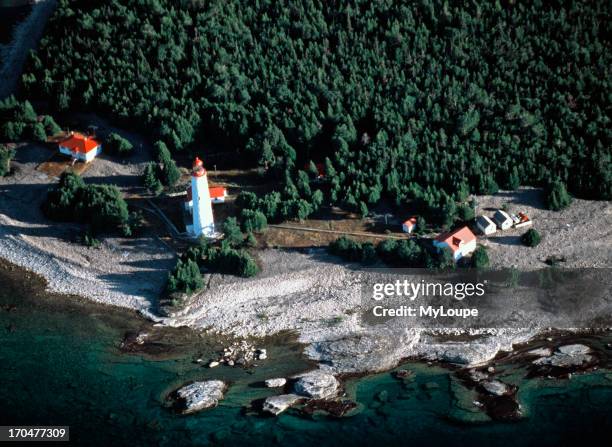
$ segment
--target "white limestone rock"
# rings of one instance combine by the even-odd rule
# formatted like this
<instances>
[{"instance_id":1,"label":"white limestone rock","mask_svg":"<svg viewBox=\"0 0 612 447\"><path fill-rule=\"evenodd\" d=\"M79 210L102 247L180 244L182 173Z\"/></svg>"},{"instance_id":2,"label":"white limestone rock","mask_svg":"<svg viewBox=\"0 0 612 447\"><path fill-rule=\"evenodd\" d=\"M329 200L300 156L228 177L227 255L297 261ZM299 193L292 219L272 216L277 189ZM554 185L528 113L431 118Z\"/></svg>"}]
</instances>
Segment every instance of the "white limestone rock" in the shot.
<instances>
[{"instance_id":1,"label":"white limestone rock","mask_svg":"<svg viewBox=\"0 0 612 447\"><path fill-rule=\"evenodd\" d=\"M497 380L492 380L490 381L481 382L483 387L488 393L498 396L506 395L510 391L509 386Z\"/></svg>"},{"instance_id":2,"label":"white limestone rock","mask_svg":"<svg viewBox=\"0 0 612 447\"><path fill-rule=\"evenodd\" d=\"M286 379L284 378L271 378L273 379L269 379L265 380L265 383L266 387L271 388L283 387L286 383Z\"/></svg>"},{"instance_id":3,"label":"white limestone rock","mask_svg":"<svg viewBox=\"0 0 612 447\"><path fill-rule=\"evenodd\" d=\"M566 345L558 347L557 350L558 354L571 355L569 356L576 355L587 354L591 352L591 348L588 346L580 344L572 344L570 345Z\"/></svg>"},{"instance_id":4,"label":"white limestone rock","mask_svg":"<svg viewBox=\"0 0 612 447\"><path fill-rule=\"evenodd\" d=\"M551 349L546 347L541 347L543 348L538 348L528 351L528 354L540 357L547 357L553 354Z\"/></svg>"},{"instance_id":5,"label":"white limestone rock","mask_svg":"<svg viewBox=\"0 0 612 447\"><path fill-rule=\"evenodd\" d=\"M176 391L176 404L181 410L182 414L188 414L207 409L212 408L217 406L219 401L223 399L227 386L223 381L217 380L209 380L207 381L195 382L181 388Z\"/></svg>"},{"instance_id":6,"label":"white limestone rock","mask_svg":"<svg viewBox=\"0 0 612 447\"><path fill-rule=\"evenodd\" d=\"M292 406L299 401L302 397L298 395L294 394L285 394L283 395L271 396L265 399L263 406L263 411L276 415L280 414Z\"/></svg>"},{"instance_id":7,"label":"white limestone rock","mask_svg":"<svg viewBox=\"0 0 612 447\"><path fill-rule=\"evenodd\" d=\"M325 399L334 397L337 395L340 385L337 379L332 375L319 370L315 370L298 376L298 379L294 385L295 392L300 395L316 399Z\"/></svg>"}]
</instances>

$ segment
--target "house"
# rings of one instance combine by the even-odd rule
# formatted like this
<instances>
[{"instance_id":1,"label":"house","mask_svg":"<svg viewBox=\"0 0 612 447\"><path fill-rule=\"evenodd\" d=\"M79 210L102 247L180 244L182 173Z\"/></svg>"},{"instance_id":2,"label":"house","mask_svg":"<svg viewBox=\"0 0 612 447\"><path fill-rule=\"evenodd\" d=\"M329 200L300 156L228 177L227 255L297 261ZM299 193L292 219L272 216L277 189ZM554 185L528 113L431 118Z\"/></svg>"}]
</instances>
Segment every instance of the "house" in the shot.
<instances>
[{"instance_id":1,"label":"house","mask_svg":"<svg viewBox=\"0 0 612 447\"><path fill-rule=\"evenodd\" d=\"M519 221L515 223L514 227L517 228L522 228L530 226L534 223L533 222L525 213L519 212L517 217Z\"/></svg>"},{"instance_id":2,"label":"house","mask_svg":"<svg viewBox=\"0 0 612 447\"><path fill-rule=\"evenodd\" d=\"M497 228L494 222L487 216L481 215L476 220L476 226L484 235L488 235L492 234L496 232Z\"/></svg>"},{"instance_id":3,"label":"house","mask_svg":"<svg viewBox=\"0 0 612 447\"><path fill-rule=\"evenodd\" d=\"M440 250L445 249L450 249L454 259L456 261L473 252L476 248L476 237L470 229L466 225L453 231L439 235L433 241L434 246Z\"/></svg>"},{"instance_id":4,"label":"house","mask_svg":"<svg viewBox=\"0 0 612 447\"><path fill-rule=\"evenodd\" d=\"M415 216L410 216L402 225L402 230L407 233L412 233L416 227L417 223L417 217Z\"/></svg>"},{"instance_id":5,"label":"house","mask_svg":"<svg viewBox=\"0 0 612 447\"><path fill-rule=\"evenodd\" d=\"M494 215L493 219L497 225L501 230L506 230L512 227L514 223L512 219L509 214L502 210L497 210Z\"/></svg>"},{"instance_id":6,"label":"house","mask_svg":"<svg viewBox=\"0 0 612 447\"><path fill-rule=\"evenodd\" d=\"M220 186L212 186L209 188L209 192L211 203L216 204L225 202L227 195L227 188ZM184 203L184 208L188 211L190 211L193 205L192 198L192 188L188 188L186 192Z\"/></svg>"},{"instance_id":7,"label":"house","mask_svg":"<svg viewBox=\"0 0 612 447\"><path fill-rule=\"evenodd\" d=\"M71 132L69 137L59 143L59 152L75 159L87 162L91 161L102 152L102 144L93 138L77 132Z\"/></svg>"}]
</instances>

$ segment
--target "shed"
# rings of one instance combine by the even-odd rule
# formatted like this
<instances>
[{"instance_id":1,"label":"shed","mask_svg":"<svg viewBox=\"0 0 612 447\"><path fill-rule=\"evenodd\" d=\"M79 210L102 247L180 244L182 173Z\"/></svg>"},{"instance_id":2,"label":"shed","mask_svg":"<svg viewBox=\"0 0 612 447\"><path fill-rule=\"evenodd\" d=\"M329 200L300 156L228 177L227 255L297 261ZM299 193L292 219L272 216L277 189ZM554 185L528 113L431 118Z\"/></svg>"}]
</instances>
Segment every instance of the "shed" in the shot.
<instances>
[{"instance_id":1,"label":"shed","mask_svg":"<svg viewBox=\"0 0 612 447\"><path fill-rule=\"evenodd\" d=\"M482 215L477 217L476 224L477 228L485 235L489 235L495 233L497 229L496 224L487 216Z\"/></svg>"},{"instance_id":2,"label":"shed","mask_svg":"<svg viewBox=\"0 0 612 447\"><path fill-rule=\"evenodd\" d=\"M506 230L512 227L514 223L512 219L509 214L502 210L497 210L494 215L493 219L497 225L501 230Z\"/></svg>"}]
</instances>

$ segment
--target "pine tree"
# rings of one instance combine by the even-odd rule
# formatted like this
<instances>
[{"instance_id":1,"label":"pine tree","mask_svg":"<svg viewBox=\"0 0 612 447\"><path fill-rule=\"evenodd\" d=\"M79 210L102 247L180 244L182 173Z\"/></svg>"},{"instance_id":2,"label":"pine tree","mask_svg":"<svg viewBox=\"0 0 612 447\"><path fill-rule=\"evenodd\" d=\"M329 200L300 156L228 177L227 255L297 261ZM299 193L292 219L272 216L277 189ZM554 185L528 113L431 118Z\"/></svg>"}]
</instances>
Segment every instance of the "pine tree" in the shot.
<instances>
[{"instance_id":1,"label":"pine tree","mask_svg":"<svg viewBox=\"0 0 612 447\"><path fill-rule=\"evenodd\" d=\"M229 245L231 247L239 246L243 240L243 235L238 224L237 220L233 217L228 217L223 224L223 229L224 239Z\"/></svg>"}]
</instances>

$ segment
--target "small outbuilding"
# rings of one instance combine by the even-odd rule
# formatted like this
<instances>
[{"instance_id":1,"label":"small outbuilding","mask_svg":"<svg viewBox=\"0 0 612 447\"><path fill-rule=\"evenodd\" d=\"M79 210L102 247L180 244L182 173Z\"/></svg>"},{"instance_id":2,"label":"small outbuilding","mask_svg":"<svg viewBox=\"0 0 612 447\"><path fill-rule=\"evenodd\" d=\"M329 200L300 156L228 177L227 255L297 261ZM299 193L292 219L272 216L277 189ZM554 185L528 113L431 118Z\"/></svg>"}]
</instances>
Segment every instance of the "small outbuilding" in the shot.
<instances>
[{"instance_id":1,"label":"small outbuilding","mask_svg":"<svg viewBox=\"0 0 612 447\"><path fill-rule=\"evenodd\" d=\"M402 225L402 230L407 233L411 233L415 230L417 223L417 217L415 216L410 216Z\"/></svg>"},{"instance_id":2,"label":"small outbuilding","mask_svg":"<svg viewBox=\"0 0 612 447\"><path fill-rule=\"evenodd\" d=\"M519 212L517 218L518 222L515 223L514 227L517 228L522 228L532 226L533 222L525 213Z\"/></svg>"},{"instance_id":3,"label":"small outbuilding","mask_svg":"<svg viewBox=\"0 0 612 447\"><path fill-rule=\"evenodd\" d=\"M496 224L487 216L481 215L476 220L476 225L478 229L483 233L481 234L488 235L496 233L497 228Z\"/></svg>"},{"instance_id":4,"label":"small outbuilding","mask_svg":"<svg viewBox=\"0 0 612 447\"><path fill-rule=\"evenodd\" d=\"M494 215L493 219L497 225L501 230L506 230L512 227L514 223L512 219L508 213L502 210L497 210Z\"/></svg>"},{"instance_id":5,"label":"small outbuilding","mask_svg":"<svg viewBox=\"0 0 612 447\"><path fill-rule=\"evenodd\" d=\"M212 203L224 203L227 196L227 190L225 187L219 186L209 187L209 191Z\"/></svg>"},{"instance_id":6,"label":"small outbuilding","mask_svg":"<svg viewBox=\"0 0 612 447\"><path fill-rule=\"evenodd\" d=\"M72 158L86 162L88 162L92 160L102 152L102 144L92 137L87 136L77 132L71 132L69 137L59 143L59 152Z\"/></svg>"},{"instance_id":7,"label":"small outbuilding","mask_svg":"<svg viewBox=\"0 0 612 447\"><path fill-rule=\"evenodd\" d=\"M451 252L455 261L456 261L473 252L476 248L477 238L467 226L464 226L453 231L439 235L434 239L433 244L438 250L449 249Z\"/></svg>"}]
</instances>

